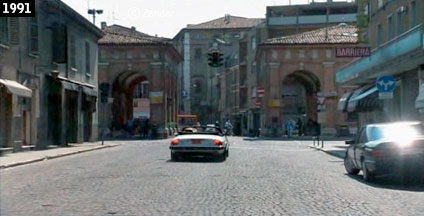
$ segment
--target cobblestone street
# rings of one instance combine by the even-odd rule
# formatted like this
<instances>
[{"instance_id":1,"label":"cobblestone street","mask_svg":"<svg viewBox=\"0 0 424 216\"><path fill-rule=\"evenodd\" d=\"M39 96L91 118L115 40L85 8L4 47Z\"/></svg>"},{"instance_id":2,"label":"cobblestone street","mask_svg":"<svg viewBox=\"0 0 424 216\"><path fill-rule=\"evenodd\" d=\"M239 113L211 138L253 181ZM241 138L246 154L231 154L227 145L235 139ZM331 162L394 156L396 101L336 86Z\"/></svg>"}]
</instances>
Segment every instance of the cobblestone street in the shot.
<instances>
[{"instance_id":1,"label":"cobblestone street","mask_svg":"<svg viewBox=\"0 0 424 216\"><path fill-rule=\"evenodd\" d=\"M120 146L6 169L0 171L1 179L1 216L7 216L90 215L272 215L422 215L424 211L424 185L411 185L405 186L399 183L383 181L376 184L365 183L361 176L353 177L346 175L342 160L319 151L307 147L311 142L301 141L245 141L241 138L231 137L230 157L224 162L217 162L206 159L187 160L179 162L170 162L169 141L127 141Z\"/></svg>"}]
</instances>

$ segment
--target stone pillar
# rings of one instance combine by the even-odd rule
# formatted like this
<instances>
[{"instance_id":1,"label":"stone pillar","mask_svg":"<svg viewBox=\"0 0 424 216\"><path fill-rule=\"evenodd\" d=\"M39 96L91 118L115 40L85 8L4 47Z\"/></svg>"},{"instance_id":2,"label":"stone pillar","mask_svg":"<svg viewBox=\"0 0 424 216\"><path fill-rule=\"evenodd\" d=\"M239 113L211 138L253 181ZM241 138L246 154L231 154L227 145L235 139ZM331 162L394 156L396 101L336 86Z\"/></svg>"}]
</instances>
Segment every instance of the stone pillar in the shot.
<instances>
[{"instance_id":1,"label":"stone pillar","mask_svg":"<svg viewBox=\"0 0 424 216\"><path fill-rule=\"evenodd\" d=\"M84 121L84 114L82 111L82 105L83 93L81 87L79 91L78 90L77 109L77 126L78 124L77 133L77 143L83 143L84 141Z\"/></svg>"},{"instance_id":2,"label":"stone pillar","mask_svg":"<svg viewBox=\"0 0 424 216\"><path fill-rule=\"evenodd\" d=\"M334 135L336 134L336 126L339 114L337 110L337 97L326 97L325 102L325 110L320 112L324 112L323 117L326 121L322 123L322 133ZM335 78L335 71L334 66L335 62L323 62L323 78L322 82L323 84L322 88L322 92L327 93L333 92L337 92Z\"/></svg>"},{"instance_id":3,"label":"stone pillar","mask_svg":"<svg viewBox=\"0 0 424 216\"><path fill-rule=\"evenodd\" d=\"M61 106L60 113L61 111L60 122L60 132L59 143L53 143L56 145L67 146L68 142L67 141L67 131L68 127L66 122L67 116L67 108L66 104L67 96L66 91L62 86L61 91Z\"/></svg>"},{"instance_id":4,"label":"stone pillar","mask_svg":"<svg viewBox=\"0 0 424 216\"><path fill-rule=\"evenodd\" d=\"M153 126L154 123L157 127L157 130L159 138L166 138L167 136L165 128L166 124L166 92L164 78L165 80L163 64L162 62L152 62L151 65L150 88L150 92L162 92L162 100L156 104L151 102L150 106L150 110L151 116L150 121Z\"/></svg>"},{"instance_id":5,"label":"stone pillar","mask_svg":"<svg viewBox=\"0 0 424 216\"><path fill-rule=\"evenodd\" d=\"M262 130L265 136L282 136L282 127L280 114L281 104L281 83L280 70L279 72L280 67L280 63L271 62L267 64L269 69L266 77L267 83L265 87L265 97L263 101L263 105L265 108L265 128L266 129Z\"/></svg>"}]
</instances>

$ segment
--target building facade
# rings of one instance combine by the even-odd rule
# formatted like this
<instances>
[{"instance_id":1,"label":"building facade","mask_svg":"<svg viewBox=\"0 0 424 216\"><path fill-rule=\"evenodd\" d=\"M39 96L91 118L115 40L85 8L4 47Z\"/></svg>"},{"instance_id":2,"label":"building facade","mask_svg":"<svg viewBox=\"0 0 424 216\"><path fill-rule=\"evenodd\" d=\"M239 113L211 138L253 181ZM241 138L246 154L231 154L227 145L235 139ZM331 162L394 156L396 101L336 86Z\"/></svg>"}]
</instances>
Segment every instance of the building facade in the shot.
<instances>
[{"instance_id":1,"label":"building facade","mask_svg":"<svg viewBox=\"0 0 424 216\"><path fill-rule=\"evenodd\" d=\"M403 120L415 120L422 119L422 110L424 106L423 81L424 59L423 42L424 2L415 0L407 0L391 1L384 0L380 1L361 1L362 8L357 9L364 11L367 16L367 27L364 33L372 50L370 57L359 58L337 71L337 76L336 80L339 85L350 86L357 86L354 90L345 96L339 103L347 103L342 111L357 115L357 125L361 126L368 123L396 121ZM380 97L376 84L377 79L383 76L394 76L396 86L391 97L384 99Z\"/></svg>"},{"instance_id":2,"label":"building facade","mask_svg":"<svg viewBox=\"0 0 424 216\"><path fill-rule=\"evenodd\" d=\"M65 145L69 143L81 143L85 141L93 141L97 139L97 40L103 35L100 30L71 8L62 2L56 1L36 1L36 16L32 18L2 18L1 32L2 53L0 58L1 78L14 81L13 85L20 89L20 94L3 81L1 109L2 129L0 134L3 138L3 146L16 146L15 149L19 149L22 145L31 144L40 149L45 148L49 145Z\"/></svg>"},{"instance_id":3,"label":"building facade","mask_svg":"<svg viewBox=\"0 0 424 216\"><path fill-rule=\"evenodd\" d=\"M106 26L108 25L102 22L102 29L105 35L99 42L100 48L99 81L100 85L105 84L109 86L108 91L110 102L101 104L102 115L100 119L101 124L113 131L119 130L123 128L125 124L135 119L149 119L151 125L156 125L160 137L165 137L169 134L168 127L168 123L177 121L176 116L178 112L178 105L180 96L177 92L178 86L178 68L181 58L170 39L151 36L138 31L134 27L130 28L117 25Z\"/></svg>"},{"instance_id":4,"label":"building facade","mask_svg":"<svg viewBox=\"0 0 424 216\"><path fill-rule=\"evenodd\" d=\"M257 89L262 89L262 94L251 94L260 110L260 127L263 135L273 137L285 135L285 124L288 120L299 121L304 125L309 121L321 124L321 133L325 135L340 135L340 129L346 125L346 115L337 113L338 98L344 94L344 90L338 87L335 82L335 70L349 62L350 58L338 58L335 52L336 48L344 48L356 46L358 42L357 27L343 23L329 27L284 37L271 38L259 45L257 54L256 63L260 69L261 77L257 82ZM314 133L306 128L305 135L311 135Z\"/></svg>"},{"instance_id":5,"label":"building facade","mask_svg":"<svg viewBox=\"0 0 424 216\"><path fill-rule=\"evenodd\" d=\"M180 81L183 85L181 86L180 93L182 95L181 106L181 112L187 114L197 114L201 123L207 123L219 121L221 117L218 110L220 91L219 93L220 85L218 76L223 73L226 69L238 64L239 52L239 40L246 37L246 33L255 26L263 21L262 19L238 17L236 16L226 15L220 18L203 23L194 25L188 25L177 34L174 38L174 42L178 50L184 58L183 62L179 69L181 72ZM209 67L207 63L207 54L211 48L217 48L224 54L225 62L224 67L218 68Z\"/></svg>"}]
</instances>

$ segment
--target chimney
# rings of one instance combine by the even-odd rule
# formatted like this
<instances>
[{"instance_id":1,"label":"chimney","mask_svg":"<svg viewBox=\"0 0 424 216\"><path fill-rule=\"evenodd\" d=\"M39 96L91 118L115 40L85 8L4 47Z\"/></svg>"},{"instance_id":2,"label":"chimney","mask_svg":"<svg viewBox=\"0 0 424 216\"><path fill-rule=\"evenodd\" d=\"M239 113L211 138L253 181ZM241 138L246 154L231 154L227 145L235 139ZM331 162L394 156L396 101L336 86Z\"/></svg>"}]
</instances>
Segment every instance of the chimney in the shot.
<instances>
[{"instance_id":1,"label":"chimney","mask_svg":"<svg viewBox=\"0 0 424 216\"><path fill-rule=\"evenodd\" d=\"M106 28L107 24L106 22L101 22L101 29L104 30Z\"/></svg>"},{"instance_id":2,"label":"chimney","mask_svg":"<svg viewBox=\"0 0 424 216\"><path fill-rule=\"evenodd\" d=\"M132 26L131 29L132 31L136 31L136 27Z\"/></svg>"},{"instance_id":3,"label":"chimney","mask_svg":"<svg viewBox=\"0 0 424 216\"><path fill-rule=\"evenodd\" d=\"M227 25L230 21L230 14L225 14L225 22Z\"/></svg>"}]
</instances>

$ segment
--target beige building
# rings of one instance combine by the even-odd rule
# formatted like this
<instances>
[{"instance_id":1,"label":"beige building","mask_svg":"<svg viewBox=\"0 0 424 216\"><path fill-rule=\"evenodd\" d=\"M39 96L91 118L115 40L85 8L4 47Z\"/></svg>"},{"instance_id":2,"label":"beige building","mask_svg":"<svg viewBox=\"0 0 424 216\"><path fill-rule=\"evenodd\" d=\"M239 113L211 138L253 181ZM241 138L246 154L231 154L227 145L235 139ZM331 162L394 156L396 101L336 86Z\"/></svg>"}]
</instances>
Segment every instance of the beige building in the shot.
<instances>
[{"instance_id":1,"label":"beige building","mask_svg":"<svg viewBox=\"0 0 424 216\"><path fill-rule=\"evenodd\" d=\"M181 57L173 45L171 39L156 37L137 31L134 27L130 28L118 25L107 26L107 23L102 23L102 29L105 35L99 42L100 49L99 78L99 83L109 85L108 95L113 100L109 103L101 104L102 115L100 121L102 125L114 131L122 129L127 122L139 118L149 119L151 124L157 126L160 137L167 137L169 132L167 127L169 122L177 122L176 118L180 96L177 92L178 86L178 67L181 60Z\"/></svg>"},{"instance_id":2,"label":"beige building","mask_svg":"<svg viewBox=\"0 0 424 216\"><path fill-rule=\"evenodd\" d=\"M181 72L180 81L182 84L180 90L182 96L181 105L181 112L185 114L197 114L201 123L209 123L222 120L218 110L218 102L220 99L219 85L220 85L218 77L221 74L227 69L239 63L239 40L247 37L247 32L264 20L262 19L241 17L229 15L224 15L226 16L199 24L189 25L180 31L174 38L177 49L183 57L183 61L179 69ZM207 54L210 49L215 47L217 48L224 54L225 62L224 67L214 68L207 65Z\"/></svg>"},{"instance_id":3,"label":"beige building","mask_svg":"<svg viewBox=\"0 0 424 216\"><path fill-rule=\"evenodd\" d=\"M337 86L335 80L335 73L336 69L349 62L350 58L337 58L335 52L336 48L358 46L357 27L342 23L330 27L288 36L269 39L259 45L256 58L256 62L261 77L257 83L256 89L264 89L265 93L261 96L252 94L252 98L255 98L260 109L260 114L262 134L266 136L282 136L284 132L284 125L287 120L301 120L304 124L310 120L320 123L323 135L335 135L340 132L340 128L345 126L347 116L337 112L338 98L344 94L344 90ZM306 128L305 135L312 135L312 131Z\"/></svg>"}]
</instances>

